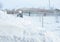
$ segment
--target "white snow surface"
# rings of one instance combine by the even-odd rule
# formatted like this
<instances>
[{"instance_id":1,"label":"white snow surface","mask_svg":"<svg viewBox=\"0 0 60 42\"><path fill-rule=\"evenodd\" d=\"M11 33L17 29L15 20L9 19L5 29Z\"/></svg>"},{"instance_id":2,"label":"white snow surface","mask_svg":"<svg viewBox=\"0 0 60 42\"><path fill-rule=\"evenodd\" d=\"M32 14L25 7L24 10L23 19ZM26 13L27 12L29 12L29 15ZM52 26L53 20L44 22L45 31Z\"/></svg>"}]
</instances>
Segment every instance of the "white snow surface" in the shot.
<instances>
[{"instance_id":1,"label":"white snow surface","mask_svg":"<svg viewBox=\"0 0 60 42\"><path fill-rule=\"evenodd\" d=\"M11 15L11 14L5 14L3 11L0 11L0 40L1 42L7 42L7 41L4 41L5 39L3 39L1 37L8 37L8 38L11 37L13 39L14 37L17 37L18 38L20 37L21 39L25 38L24 40L27 40L22 42L60 42L60 34L59 34L60 33L60 23L56 23L56 17L55 16L45 16L43 17L43 27L42 27L42 16L26 16L24 15L24 17L22 18L21 17L16 17L15 15ZM8 42L20 42L20 41L16 40L17 41L11 40L10 41L8 40ZM60 22L60 16L58 16L58 20ZM2 40L2 41L1 40Z\"/></svg>"}]
</instances>

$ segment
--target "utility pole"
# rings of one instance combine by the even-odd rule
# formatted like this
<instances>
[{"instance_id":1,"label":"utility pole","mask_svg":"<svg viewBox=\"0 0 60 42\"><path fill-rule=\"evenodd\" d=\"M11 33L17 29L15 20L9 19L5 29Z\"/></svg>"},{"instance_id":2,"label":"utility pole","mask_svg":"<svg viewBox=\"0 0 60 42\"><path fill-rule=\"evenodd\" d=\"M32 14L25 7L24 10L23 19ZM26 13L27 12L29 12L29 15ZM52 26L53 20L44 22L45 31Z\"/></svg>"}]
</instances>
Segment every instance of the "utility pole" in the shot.
<instances>
[{"instance_id":1,"label":"utility pole","mask_svg":"<svg viewBox=\"0 0 60 42\"><path fill-rule=\"evenodd\" d=\"M51 8L50 5L50 0L49 1L49 10Z\"/></svg>"}]
</instances>

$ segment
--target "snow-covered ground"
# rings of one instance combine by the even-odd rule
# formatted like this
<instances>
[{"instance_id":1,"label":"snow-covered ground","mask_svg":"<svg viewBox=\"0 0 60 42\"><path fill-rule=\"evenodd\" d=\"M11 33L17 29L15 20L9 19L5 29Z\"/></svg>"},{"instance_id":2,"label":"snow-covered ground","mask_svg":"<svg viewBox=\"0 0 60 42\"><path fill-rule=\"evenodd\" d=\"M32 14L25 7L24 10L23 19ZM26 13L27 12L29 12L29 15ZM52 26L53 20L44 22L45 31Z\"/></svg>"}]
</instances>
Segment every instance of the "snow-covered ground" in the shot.
<instances>
[{"instance_id":1,"label":"snow-covered ground","mask_svg":"<svg viewBox=\"0 0 60 42\"><path fill-rule=\"evenodd\" d=\"M42 25L42 16L26 16L25 14L23 18L19 17L14 16L16 15L10 15L12 14L8 15L10 14L4 14L4 13L0 11L0 42L60 42L60 33L59 35L60 31L60 16L58 16L57 20L56 17L57 16L43 16L43 28ZM57 21L58 19L58 23L56 23L56 19Z\"/></svg>"}]
</instances>

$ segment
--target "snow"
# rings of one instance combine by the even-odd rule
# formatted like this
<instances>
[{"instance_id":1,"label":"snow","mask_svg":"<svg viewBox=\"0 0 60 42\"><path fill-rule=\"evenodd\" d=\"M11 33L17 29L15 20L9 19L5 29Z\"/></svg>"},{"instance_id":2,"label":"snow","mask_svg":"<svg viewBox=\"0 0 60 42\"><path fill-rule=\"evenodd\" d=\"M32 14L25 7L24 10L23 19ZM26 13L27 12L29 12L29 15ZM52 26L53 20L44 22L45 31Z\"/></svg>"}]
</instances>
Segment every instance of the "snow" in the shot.
<instances>
[{"instance_id":1,"label":"snow","mask_svg":"<svg viewBox=\"0 0 60 42\"><path fill-rule=\"evenodd\" d=\"M6 14L2 11L0 11L0 42L59 42L60 40L60 33L59 35L60 31L60 23L57 23L56 22L56 16L43 16L43 28L42 25L42 16L26 16L25 14L23 18L19 17L14 16L16 15ZM60 16L58 16L58 21L60 22Z\"/></svg>"}]
</instances>

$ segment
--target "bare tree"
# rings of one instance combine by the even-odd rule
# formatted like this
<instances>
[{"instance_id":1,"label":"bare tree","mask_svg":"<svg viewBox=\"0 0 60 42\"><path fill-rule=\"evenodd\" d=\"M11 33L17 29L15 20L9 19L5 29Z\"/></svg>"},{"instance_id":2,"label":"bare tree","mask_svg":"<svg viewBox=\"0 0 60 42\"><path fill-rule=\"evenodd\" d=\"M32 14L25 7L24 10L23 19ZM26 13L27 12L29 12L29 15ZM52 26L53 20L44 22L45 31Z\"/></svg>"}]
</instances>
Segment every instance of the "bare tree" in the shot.
<instances>
[{"instance_id":1,"label":"bare tree","mask_svg":"<svg viewBox=\"0 0 60 42\"><path fill-rule=\"evenodd\" d=\"M1 2L0 5L0 11L3 7L2 3Z\"/></svg>"}]
</instances>

